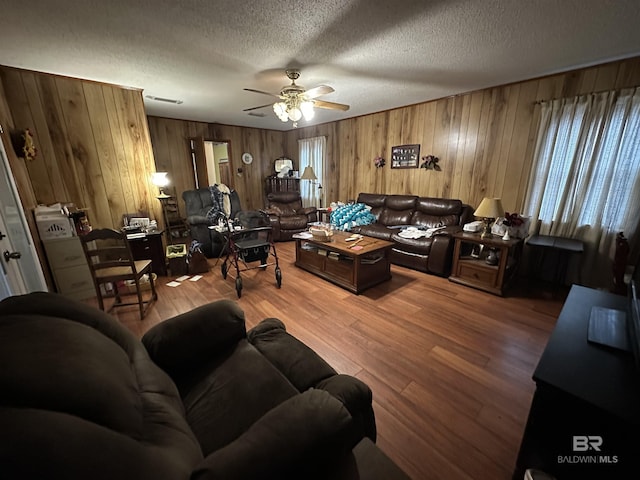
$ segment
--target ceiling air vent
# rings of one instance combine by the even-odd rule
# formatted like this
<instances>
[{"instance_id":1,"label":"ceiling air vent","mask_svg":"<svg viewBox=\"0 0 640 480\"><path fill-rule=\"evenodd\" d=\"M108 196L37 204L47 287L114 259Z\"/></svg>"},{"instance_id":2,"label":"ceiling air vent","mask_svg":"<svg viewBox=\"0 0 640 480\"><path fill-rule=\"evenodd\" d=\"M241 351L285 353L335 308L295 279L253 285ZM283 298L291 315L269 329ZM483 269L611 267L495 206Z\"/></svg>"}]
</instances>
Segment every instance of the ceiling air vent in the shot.
<instances>
[{"instance_id":1,"label":"ceiling air vent","mask_svg":"<svg viewBox=\"0 0 640 480\"><path fill-rule=\"evenodd\" d=\"M261 118L267 116L264 113L250 112L247 114L251 116L259 117Z\"/></svg>"},{"instance_id":2,"label":"ceiling air vent","mask_svg":"<svg viewBox=\"0 0 640 480\"><path fill-rule=\"evenodd\" d=\"M160 97L159 97L148 95L145 97L151 100L174 104L178 105L183 103L183 101L181 100L171 99Z\"/></svg>"}]
</instances>

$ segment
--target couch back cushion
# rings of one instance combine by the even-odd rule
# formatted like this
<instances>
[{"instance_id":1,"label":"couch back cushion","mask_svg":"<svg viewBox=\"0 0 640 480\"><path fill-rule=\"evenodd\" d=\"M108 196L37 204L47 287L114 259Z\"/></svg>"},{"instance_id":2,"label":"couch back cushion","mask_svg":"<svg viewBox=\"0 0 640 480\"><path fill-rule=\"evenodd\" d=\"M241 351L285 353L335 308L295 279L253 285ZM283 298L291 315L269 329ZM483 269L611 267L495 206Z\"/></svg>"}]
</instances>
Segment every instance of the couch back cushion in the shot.
<instances>
[{"instance_id":1,"label":"couch back cushion","mask_svg":"<svg viewBox=\"0 0 640 480\"><path fill-rule=\"evenodd\" d=\"M278 211L280 216L288 216L295 215L296 210L302 209L302 200L299 192L273 192L268 194L267 199L267 209Z\"/></svg>"},{"instance_id":2,"label":"couch back cushion","mask_svg":"<svg viewBox=\"0 0 640 480\"><path fill-rule=\"evenodd\" d=\"M454 226L459 224L460 216L462 212L462 203L460 200L426 197L420 197L417 202L416 209L411 220L412 225L420 225L429 228L443 226Z\"/></svg>"},{"instance_id":3,"label":"couch back cushion","mask_svg":"<svg viewBox=\"0 0 640 480\"><path fill-rule=\"evenodd\" d=\"M187 388L182 388L183 399L188 421L200 443L205 456L235 440L271 409L299 393L291 383L273 364L252 345L243 339L236 344L235 348L227 357L204 363L193 371L194 383Z\"/></svg>"},{"instance_id":4,"label":"couch back cushion","mask_svg":"<svg viewBox=\"0 0 640 480\"><path fill-rule=\"evenodd\" d=\"M205 216L213 204L209 187L185 191L181 194L185 203L185 209L187 216Z\"/></svg>"},{"instance_id":5,"label":"couch back cushion","mask_svg":"<svg viewBox=\"0 0 640 480\"><path fill-rule=\"evenodd\" d=\"M386 226L405 225L410 224L413 213L415 209L418 197L414 196L400 195L387 195L385 199L385 204L378 218L378 222Z\"/></svg>"},{"instance_id":6,"label":"couch back cushion","mask_svg":"<svg viewBox=\"0 0 640 480\"><path fill-rule=\"evenodd\" d=\"M6 299L0 303L0 365L0 389L3 399L0 409L0 445L0 463L7 478L119 478L158 479L187 478L190 471L201 458L200 448L184 416L184 409L176 387L166 374L151 361L140 341L116 320L103 312L56 294L40 292Z\"/></svg>"},{"instance_id":7,"label":"couch back cushion","mask_svg":"<svg viewBox=\"0 0 640 480\"><path fill-rule=\"evenodd\" d=\"M358 203L363 203L370 207L371 207L370 212L377 218L379 217L380 213L384 206L385 202L386 195L382 194L360 193L357 200Z\"/></svg>"}]
</instances>

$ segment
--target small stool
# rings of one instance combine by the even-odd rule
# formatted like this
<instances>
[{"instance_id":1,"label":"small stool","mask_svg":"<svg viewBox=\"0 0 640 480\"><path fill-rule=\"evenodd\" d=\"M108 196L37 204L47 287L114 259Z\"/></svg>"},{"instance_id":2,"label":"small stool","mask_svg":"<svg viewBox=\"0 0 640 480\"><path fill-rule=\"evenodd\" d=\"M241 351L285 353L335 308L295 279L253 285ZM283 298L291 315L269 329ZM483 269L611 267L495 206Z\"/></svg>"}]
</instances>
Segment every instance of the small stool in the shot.
<instances>
[{"instance_id":1,"label":"small stool","mask_svg":"<svg viewBox=\"0 0 640 480\"><path fill-rule=\"evenodd\" d=\"M551 251L556 253L558 258L555 267L552 281L555 287L564 284L568 264L570 256L576 253L581 254L584 250L584 246L583 242L579 240L555 236L539 235L533 235L526 241L527 245L534 247L540 250L540 255L538 265L543 265L547 251Z\"/></svg>"}]
</instances>

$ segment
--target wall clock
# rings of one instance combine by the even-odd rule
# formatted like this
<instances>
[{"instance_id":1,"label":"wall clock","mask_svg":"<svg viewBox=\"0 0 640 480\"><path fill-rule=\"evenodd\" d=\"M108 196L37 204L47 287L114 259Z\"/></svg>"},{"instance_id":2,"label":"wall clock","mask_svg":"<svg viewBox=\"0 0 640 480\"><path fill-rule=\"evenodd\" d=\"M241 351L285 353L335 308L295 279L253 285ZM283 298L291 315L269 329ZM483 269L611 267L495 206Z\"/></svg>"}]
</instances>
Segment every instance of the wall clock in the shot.
<instances>
[{"instance_id":1,"label":"wall clock","mask_svg":"<svg viewBox=\"0 0 640 480\"><path fill-rule=\"evenodd\" d=\"M244 164L249 165L251 164L253 160L253 156L249 153L245 152L242 156L242 160Z\"/></svg>"}]
</instances>

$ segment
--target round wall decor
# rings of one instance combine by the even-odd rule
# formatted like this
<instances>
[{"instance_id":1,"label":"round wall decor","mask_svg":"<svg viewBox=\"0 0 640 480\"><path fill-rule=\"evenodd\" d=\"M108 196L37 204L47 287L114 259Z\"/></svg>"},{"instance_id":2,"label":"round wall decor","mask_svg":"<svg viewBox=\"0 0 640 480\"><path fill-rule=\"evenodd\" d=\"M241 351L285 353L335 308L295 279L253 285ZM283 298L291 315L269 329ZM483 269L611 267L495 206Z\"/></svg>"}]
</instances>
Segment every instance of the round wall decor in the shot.
<instances>
[{"instance_id":1,"label":"round wall decor","mask_svg":"<svg viewBox=\"0 0 640 480\"><path fill-rule=\"evenodd\" d=\"M249 165L251 164L253 160L253 156L249 153L245 152L242 156L242 160L244 164Z\"/></svg>"}]
</instances>

